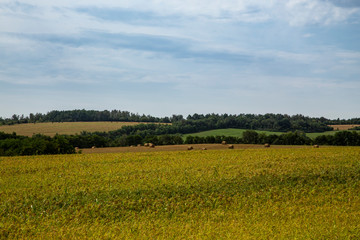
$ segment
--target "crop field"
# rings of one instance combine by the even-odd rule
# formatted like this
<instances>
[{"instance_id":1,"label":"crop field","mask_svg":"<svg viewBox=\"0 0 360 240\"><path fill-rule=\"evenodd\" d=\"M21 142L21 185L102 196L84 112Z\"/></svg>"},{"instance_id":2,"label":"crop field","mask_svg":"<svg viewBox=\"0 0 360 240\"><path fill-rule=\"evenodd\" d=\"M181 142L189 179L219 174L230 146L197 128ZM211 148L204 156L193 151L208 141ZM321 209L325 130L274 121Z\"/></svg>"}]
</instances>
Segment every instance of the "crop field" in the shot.
<instances>
[{"instance_id":1,"label":"crop field","mask_svg":"<svg viewBox=\"0 0 360 240\"><path fill-rule=\"evenodd\" d=\"M314 148L304 147L300 148L225 149L202 151L176 151L109 153L16 157L0 157L0 239L162 239L360 239L360 147L328 147Z\"/></svg>"},{"instance_id":2,"label":"crop field","mask_svg":"<svg viewBox=\"0 0 360 240\"><path fill-rule=\"evenodd\" d=\"M56 133L61 134L78 134L83 131L92 132L100 131L98 132L106 132L119 129L124 126L140 124L137 122L63 122L61 123L55 122L53 123L35 123L37 124L31 123L26 124L6 125L0 126L0 131L7 133L11 133L15 132L19 135L28 136L30 137L34 134L43 134L49 136L54 136Z\"/></svg>"},{"instance_id":3,"label":"crop field","mask_svg":"<svg viewBox=\"0 0 360 240\"><path fill-rule=\"evenodd\" d=\"M360 127L360 125L358 124L352 124L350 125L330 125L328 126L333 127L334 130L341 130L339 131L344 130L348 130L355 127Z\"/></svg>"}]
</instances>

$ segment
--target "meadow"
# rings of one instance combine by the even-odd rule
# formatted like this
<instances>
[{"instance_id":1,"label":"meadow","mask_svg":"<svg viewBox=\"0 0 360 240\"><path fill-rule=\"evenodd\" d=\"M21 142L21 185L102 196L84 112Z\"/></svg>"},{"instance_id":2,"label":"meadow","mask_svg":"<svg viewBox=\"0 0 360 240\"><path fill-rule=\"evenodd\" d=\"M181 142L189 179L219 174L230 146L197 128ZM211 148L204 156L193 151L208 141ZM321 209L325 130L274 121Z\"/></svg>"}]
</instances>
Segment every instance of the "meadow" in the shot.
<instances>
[{"instance_id":1,"label":"meadow","mask_svg":"<svg viewBox=\"0 0 360 240\"><path fill-rule=\"evenodd\" d=\"M204 137L211 136L225 136L238 137L242 137L244 132L250 130L246 129L238 129L231 128L227 129L220 129L205 131L196 133L186 134L183 135L184 139L189 135L194 136ZM335 135L337 131L325 131L327 132L315 133L306 133L306 134L309 138L314 139L318 136L323 135ZM260 134L273 135L271 134L278 135L284 134L284 132L273 132L269 131L253 130ZM345 128L341 130L347 130ZM335 126L339 126L341 125L337 125ZM353 126L355 125L350 125ZM360 131L356 131L359 132L360 132Z\"/></svg>"},{"instance_id":2,"label":"meadow","mask_svg":"<svg viewBox=\"0 0 360 240\"><path fill-rule=\"evenodd\" d=\"M6 125L0 126L0 132L11 133L15 132L19 135L31 137L34 134L43 134L49 136L53 136L57 134L66 134L70 135L79 134L83 131L92 132L106 132L116 130L121 128L124 126L131 126L136 125L141 123L137 122L57 122L51 123L50 121L45 123L30 123L24 124Z\"/></svg>"},{"instance_id":3,"label":"meadow","mask_svg":"<svg viewBox=\"0 0 360 240\"><path fill-rule=\"evenodd\" d=\"M303 147L276 149L271 148L195 151L177 151L85 154L18 157L0 157L0 239L12 238L23 239L226 239L358 239L360 235L360 147L324 147L318 148Z\"/></svg>"}]
</instances>

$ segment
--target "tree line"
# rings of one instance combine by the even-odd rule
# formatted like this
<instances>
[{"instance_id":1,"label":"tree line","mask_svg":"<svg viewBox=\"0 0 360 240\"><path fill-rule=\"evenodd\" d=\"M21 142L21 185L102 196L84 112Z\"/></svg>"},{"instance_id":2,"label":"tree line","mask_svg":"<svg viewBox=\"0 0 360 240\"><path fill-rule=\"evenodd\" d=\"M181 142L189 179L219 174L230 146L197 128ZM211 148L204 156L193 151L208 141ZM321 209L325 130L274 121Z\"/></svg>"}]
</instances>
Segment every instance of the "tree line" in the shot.
<instances>
[{"instance_id":1,"label":"tree line","mask_svg":"<svg viewBox=\"0 0 360 240\"><path fill-rule=\"evenodd\" d=\"M57 135L51 138L51 137L46 136L38 134L31 137L19 136L14 133L12 134L7 134L0 131L0 156L38 155L57 154L70 154L75 153L75 149L65 136Z\"/></svg>"},{"instance_id":2,"label":"tree line","mask_svg":"<svg viewBox=\"0 0 360 240\"><path fill-rule=\"evenodd\" d=\"M110 121L133 122L170 122L170 119L166 117L162 118L155 117L148 115L141 115L133 113L126 111L114 110L110 111L106 110L102 111L92 110L87 110L83 109L81 110L70 110L62 111L54 110L49 112L45 114L39 113L30 113L29 116L19 115L14 114L11 118L6 118L4 119L0 117L0 125L9 125L25 123L57 122L75 122Z\"/></svg>"},{"instance_id":3,"label":"tree line","mask_svg":"<svg viewBox=\"0 0 360 240\"><path fill-rule=\"evenodd\" d=\"M244 132L242 137L220 136L213 136L201 137L188 135L184 140L181 135L176 134L174 135L167 134L161 135L139 135L135 134L129 135L125 134L112 139L110 136L84 133L75 135L58 135L51 137L38 134L31 137L18 136L14 133L8 134L0 132L0 156L32 155L55 154L71 154L76 152L74 148L89 148L94 146L99 147L110 147L129 146L147 143L152 143L156 145L175 145L182 144L221 143L223 140L230 144L263 144L267 143L277 145L311 145L315 144L320 145L349 146L360 146L360 134L355 131L341 131L337 132L333 135L321 135L311 140L304 132L298 131L285 133L278 135L272 134L268 135L261 133L260 134L253 130L248 130Z\"/></svg>"},{"instance_id":4,"label":"tree line","mask_svg":"<svg viewBox=\"0 0 360 240\"><path fill-rule=\"evenodd\" d=\"M11 118L0 118L0 125L6 125L26 123L55 122L101 121L141 122L162 123L171 123L174 127L168 131L179 133L192 133L214 129L231 128L236 128L254 130L278 131L283 132L300 130L306 132L319 132L330 131L333 129L326 125L337 124L360 124L360 118L331 120L323 117L317 118L309 117L299 114L291 116L284 114L275 114L271 113L265 114L213 114L197 114L189 115L185 118L181 115L173 115L169 117L156 117L148 115L142 115L120 110L102 111L81 109L83 110L56 111L58 110L51 111L45 114L37 113L31 113L27 116L14 114Z\"/></svg>"}]
</instances>

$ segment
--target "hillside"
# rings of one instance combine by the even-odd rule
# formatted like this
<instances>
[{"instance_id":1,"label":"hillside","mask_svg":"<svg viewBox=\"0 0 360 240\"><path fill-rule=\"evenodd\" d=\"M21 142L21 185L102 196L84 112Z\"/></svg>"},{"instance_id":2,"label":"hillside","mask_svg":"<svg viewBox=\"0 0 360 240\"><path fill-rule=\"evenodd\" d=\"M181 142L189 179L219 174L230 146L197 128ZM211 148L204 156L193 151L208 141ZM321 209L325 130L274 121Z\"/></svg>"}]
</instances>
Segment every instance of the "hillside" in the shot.
<instances>
[{"instance_id":1,"label":"hillside","mask_svg":"<svg viewBox=\"0 0 360 240\"><path fill-rule=\"evenodd\" d=\"M140 124L139 122L65 122L59 123L57 122L51 123L45 122L47 123L31 123L10 125L6 125L0 126L0 132L11 133L15 132L19 135L26 136L31 136L34 134L43 134L49 136L53 136L57 134L78 134L83 131L90 132L106 132L115 130L119 129L124 126L132 126Z\"/></svg>"},{"instance_id":2,"label":"hillside","mask_svg":"<svg viewBox=\"0 0 360 240\"><path fill-rule=\"evenodd\" d=\"M196 136L201 137L214 136L218 136L239 137L243 137L243 133L249 130L245 129L236 129L231 128L227 129L220 129L205 131L196 133L186 134L182 137L186 138L188 136ZM307 136L312 139L322 135L335 135L335 134L340 131L325 131L327 132L317 133L306 133L306 137ZM259 134L263 134L270 135L274 134L275 135L280 135L284 133L282 132L274 132L268 131L254 130ZM337 125L340 129L344 129L340 127L343 125ZM360 133L360 131L355 131L359 133Z\"/></svg>"}]
</instances>

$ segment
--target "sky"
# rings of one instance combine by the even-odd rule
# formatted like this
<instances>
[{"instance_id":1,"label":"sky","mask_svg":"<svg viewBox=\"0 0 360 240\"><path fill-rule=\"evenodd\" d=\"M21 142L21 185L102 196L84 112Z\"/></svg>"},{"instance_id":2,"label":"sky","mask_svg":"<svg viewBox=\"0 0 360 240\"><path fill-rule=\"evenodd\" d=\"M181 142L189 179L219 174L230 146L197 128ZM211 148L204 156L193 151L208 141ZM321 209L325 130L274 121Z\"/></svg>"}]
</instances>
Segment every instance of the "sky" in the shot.
<instances>
[{"instance_id":1,"label":"sky","mask_svg":"<svg viewBox=\"0 0 360 240\"><path fill-rule=\"evenodd\" d=\"M313 117L342 118L360 118L360 1L356 0L206 0L110 0L106 1L84 0L73 1L63 0L0 0L0 117L10 117L14 114L45 113L52 110L86 109L91 110L119 110L162 117L174 114L217 113L239 114L244 113L263 114L267 113L300 114Z\"/></svg>"}]
</instances>

